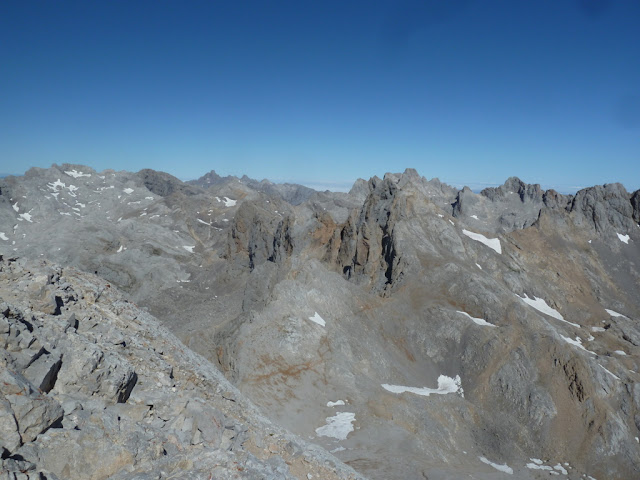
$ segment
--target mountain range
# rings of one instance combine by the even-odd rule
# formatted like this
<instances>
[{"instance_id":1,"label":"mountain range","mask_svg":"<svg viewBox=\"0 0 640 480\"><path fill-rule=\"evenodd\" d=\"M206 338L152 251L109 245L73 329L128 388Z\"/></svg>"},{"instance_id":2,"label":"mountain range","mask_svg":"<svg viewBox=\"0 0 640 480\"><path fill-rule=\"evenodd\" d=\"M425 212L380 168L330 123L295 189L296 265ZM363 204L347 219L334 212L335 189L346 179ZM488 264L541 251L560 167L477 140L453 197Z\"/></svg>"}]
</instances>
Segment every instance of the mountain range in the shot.
<instances>
[{"instance_id":1,"label":"mountain range","mask_svg":"<svg viewBox=\"0 0 640 480\"><path fill-rule=\"evenodd\" d=\"M67 164L0 179L0 298L4 301L0 329L4 386L0 387L0 444L4 471L36 478L362 478L381 479L510 478L632 479L640 473L640 224L640 190L629 194L621 184L596 185L567 196L511 177L503 185L476 193L424 178L412 169L356 182L348 193L319 192L303 186L208 174L189 183L157 170L97 172L87 166Z\"/></svg>"}]
</instances>

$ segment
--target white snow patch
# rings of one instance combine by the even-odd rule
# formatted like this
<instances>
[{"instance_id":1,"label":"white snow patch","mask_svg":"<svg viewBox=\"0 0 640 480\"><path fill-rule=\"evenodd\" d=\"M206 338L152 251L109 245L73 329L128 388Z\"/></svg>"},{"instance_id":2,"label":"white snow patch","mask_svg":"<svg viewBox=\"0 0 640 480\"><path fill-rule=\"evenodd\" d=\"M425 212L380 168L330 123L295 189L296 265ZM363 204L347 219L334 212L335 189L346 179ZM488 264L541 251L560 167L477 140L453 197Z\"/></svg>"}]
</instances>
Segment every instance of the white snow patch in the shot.
<instances>
[{"instance_id":1,"label":"white snow patch","mask_svg":"<svg viewBox=\"0 0 640 480\"><path fill-rule=\"evenodd\" d=\"M237 201L235 200L230 199L227 197L223 197L224 201L226 207L231 207L236 205Z\"/></svg>"},{"instance_id":2,"label":"white snow patch","mask_svg":"<svg viewBox=\"0 0 640 480\"><path fill-rule=\"evenodd\" d=\"M551 471L553 468L549 466L542 465L542 464L541 460L540 463L527 463L525 466L530 469L545 470Z\"/></svg>"},{"instance_id":3,"label":"white snow patch","mask_svg":"<svg viewBox=\"0 0 640 480\"><path fill-rule=\"evenodd\" d=\"M123 245L120 245L119 249L117 250L117 254L118 253L122 252L124 248Z\"/></svg>"},{"instance_id":4,"label":"white snow patch","mask_svg":"<svg viewBox=\"0 0 640 480\"><path fill-rule=\"evenodd\" d=\"M617 233L617 235L620 241L626 244L628 244L629 240L630 240L630 236L628 235L623 235L619 233Z\"/></svg>"},{"instance_id":5,"label":"white snow patch","mask_svg":"<svg viewBox=\"0 0 640 480\"><path fill-rule=\"evenodd\" d=\"M569 324L574 326L580 328L580 325L569 321L565 320L561 314L556 310L547 305L544 299L536 297L532 299L529 298L525 292L523 298L516 294L516 296L532 307L541 312L552 317Z\"/></svg>"},{"instance_id":6,"label":"white snow patch","mask_svg":"<svg viewBox=\"0 0 640 480\"><path fill-rule=\"evenodd\" d=\"M14 211L18 212L19 210L18 206L18 202L16 202L16 203L12 205L12 207L14 210Z\"/></svg>"},{"instance_id":7,"label":"white snow patch","mask_svg":"<svg viewBox=\"0 0 640 480\"><path fill-rule=\"evenodd\" d=\"M79 202L76 202L76 205L82 207L80 208L85 208L86 206L87 205Z\"/></svg>"},{"instance_id":8,"label":"white snow patch","mask_svg":"<svg viewBox=\"0 0 640 480\"><path fill-rule=\"evenodd\" d=\"M196 247L194 246L183 246L184 249L191 253L194 253L194 250L192 250Z\"/></svg>"},{"instance_id":9,"label":"white snow patch","mask_svg":"<svg viewBox=\"0 0 640 480\"><path fill-rule=\"evenodd\" d=\"M327 407L341 406L346 404L345 403L343 400L338 400L334 402L331 401L327 402Z\"/></svg>"},{"instance_id":10,"label":"white snow patch","mask_svg":"<svg viewBox=\"0 0 640 480\"><path fill-rule=\"evenodd\" d=\"M449 222L452 223L450 224L455 226L455 223L451 220L449 218Z\"/></svg>"},{"instance_id":11,"label":"white snow patch","mask_svg":"<svg viewBox=\"0 0 640 480\"><path fill-rule=\"evenodd\" d=\"M621 356L625 356L627 355L626 352L625 352L621 350L617 350L615 351L614 352L614 353Z\"/></svg>"},{"instance_id":12,"label":"white snow patch","mask_svg":"<svg viewBox=\"0 0 640 480\"><path fill-rule=\"evenodd\" d=\"M462 233L474 240L484 244L495 251L499 254L503 253L502 252L500 243L499 238L489 239L483 235L465 230L463 228Z\"/></svg>"},{"instance_id":13,"label":"white snow patch","mask_svg":"<svg viewBox=\"0 0 640 480\"><path fill-rule=\"evenodd\" d=\"M576 336L576 339L574 340L568 337L565 337L561 335L559 336L568 343L569 343L585 351L594 355L596 355L595 353L589 350L588 350L582 345L580 337Z\"/></svg>"},{"instance_id":14,"label":"white snow patch","mask_svg":"<svg viewBox=\"0 0 640 480\"><path fill-rule=\"evenodd\" d=\"M61 215L71 216L71 214L67 212L60 212Z\"/></svg>"},{"instance_id":15,"label":"white snow patch","mask_svg":"<svg viewBox=\"0 0 640 480\"><path fill-rule=\"evenodd\" d=\"M209 225L210 227L210 223L209 223L198 218L197 221L206 225Z\"/></svg>"},{"instance_id":16,"label":"white snow patch","mask_svg":"<svg viewBox=\"0 0 640 480\"><path fill-rule=\"evenodd\" d=\"M91 177L91 174L87 174L77 171L75 169L70 171L65 171L64 173L70 176L75 178L86 177Z\"/></svg>"},{"instance_id":17,"label":"white snow patch","mask_svg":"<svg viewBox=\"0 0 640 480\"><path fill-rule=\"evenodd\" d=\"M5 240L5 241L9 240L7 236L6 236L4 232L0 232L0 239Z\"/></svg>"},{"instance_id":18,"label":"white snow patch","mask_svg":"<svg viewBox=\"0 0 640 480\"><path fill-rule=\"evenodd\" d=\"M314 312L314 315L310 317L308 317L310 321L311 321L323 327L327 326L326 325L326 323L324 319L316 312Z\"/></svg>"},{"instance_id":19,"label":"white snow patch","mask_svg":"<svg viewBox=\"0 0 640 480\"><path fill-rule=\"evenodd\" d=\"M148 215L147 214L147 212L142 212L140 215L140 217Z\"/></svg>"},{"instance_id":20,"label":"white snow patch","mask_svg":"<svg viewBox=\"0 0 640 480\"><path fill-rule=\"evenodd\" d=\"M478 217L475 215L471 215L471 218L473 218L477 220L478 220Z\"/></svg>"},{"instance_id":21,"label":"white snow patch","mask_svg":"<svg viewBox=\"0 0 640 480\"><path fill-rule=\"evenodd\" d=\"M350 432L355 431L352 422L355 422L355 413L347 412L341 412L332 417L326 417L327 424L314 430L318 436L323 436L335 438L339 440L345 440Z\"/></svg>"},{"instance_id":22,"label":"white snow patch","mask_svg":"<svg viewBox=\"0 0 640 480\"><path fill-rule=\"evenodd\" d=\"M530 458L531 461L538 465L544 464L543 463L543 461L539 459L535 458Z\"/></svg>"},{"instance_id":23,"label":"white snow patch","mask_svg":"<svg viewBox=\"0 0 640 480\"><path fill-rule=\"evenodd\" d=\"M591 326L591 331L594 332L604 332L606 331L605 328L596 326L592 327Z\"/></svg>"},{"instance_id":24,"label":"white snow patch","mask_svg":"<svg viewBox=\"0 0 640 480\"><path fill-rule=\"evenodd\" d=\"M438 217L442 218L445 216L441 214L436 214L438 215Z\"/></svg>"},{"instance_id":25,"label":"white snow patch","mask_svg":"<svg viewBox=\"0 0 640 480\"><path fill-rule=\"evenodd\" d=\"M329 452L331 453L335 453L337 452L346 450L345 447L339 446Z\"/></svg>"},{"instance_id":26,"label":"white snow patch","mask_svg":"<svg viewBox=\"0 0 640 480\"><path fill-rule=\"evenodd\" d=\"M436 389L425 387L421 388L384 384L381 385L385 390L399 394L406 392L424 396L428 396L432 394L439 394L460 393L461 396L464 396L462 387L461 386L461 380L459 375L453 378L443 375L438 376L438 388Z\"/></svg>"},{"instance_id":27,"label":"white snow patch","mask_svg":"<svg viewBox=\"0 0 640 480\"><path fill-rule=\"evenodd\" d=\"M130 194L134 192L134 189L130 188L126 188L122 190L124 191L123 192L127 194Z\"/></svg>"},{"instance_id":28,"label":"white snow patch","mask_svg":"<svg viewBox=\"0 0 640 480\"><path fill-rule=\"evenodd\" d=\"M553 468L561 473L561 474L566 475L568 474L568 472L559 462L557 465L553 467Z\"/></svg>"},{"instance_id":29,"label":"white snow patch","mask_svg":"<svg viewBox=\"0 0 640 480\"><path fill-rule=\"evenodd\" d=\"M462 311L458 311L456 312L466 316L470 319L475 323L479 325L484 326L496 327L496 325L490 323L485 321L484 319L473 317L467 313Z\"/></svg>"},{"instance_id":30,"label":"white snow patch","mask_svg":"<svg viewBox=\"0 0 640 480\"><path fill-rule=\"evenodd\" d=\"M618 380L620 380L621 379L610 371L600 364L598 364L599 366L605 370L605 371Z\"/></svg>"},{"instance_id":31,"label":"white snow patch","mask_svg":"<svg viewBox=\"0 0 640 480\"><path fill-rule=\"evenodd\" d=\"M20 220L21 221L23 219L31 223L33 223L32 220L32 218L29 212L27 213L25 213L18 215L18 220Z\"/></svg>"},{"instance_id":32,"label":"white snow patch","mask_svg":"<svg viewBox=\"0 0 640 480\"><path fill-rule=\"evenodd\" d=\"M146 197L145 196L145 200L153 200L154 198L150 196Z\"/></svg>"},{"instance_id":33,"label":"white snow patch","mask_svg":"<svg viewBox=\"0 0 640 480\"><path fill-rule=\"evenodd\" d=\"M482 268L477 262L476 265L481 271L482 269Z\"/></svg>"},{"instance_id":34,"label":"white snow patch","mask_svg":"<svg viewBox=\"0 0 640 480\"><path fill-rule=\"evenodd\" d=\"M494 463L490 461L486 458L483 456L481 456L477 458L479 458L481 462L485 463L485 464L489 465L499 471L512 475L514 470L507 465L506 464L502 465Z\"/></svg>"},{"instance_id":35,"label":"white snow patch","mask_svg":"<svg viewBox=\"0 0 640 480\"><path fill-rule=\"evenodd\" d=\"M59 179L52 183L48 183L47 185L48 189L49 187L52 191L57 192L59 187L60 189L66 188L66 184L60 181L62 180Z\"/></svg>"},{"instance_id":36,"label":"white snow patch","mask_svg":"<svg viewBox=\"0 0 640 480\"><path fill-rule=\"evenodd\" d=\"M606 312L612 317L625 317L626 319L625 315L619 313L609 309L605 309Z\"/></svg>"}]
</instances>

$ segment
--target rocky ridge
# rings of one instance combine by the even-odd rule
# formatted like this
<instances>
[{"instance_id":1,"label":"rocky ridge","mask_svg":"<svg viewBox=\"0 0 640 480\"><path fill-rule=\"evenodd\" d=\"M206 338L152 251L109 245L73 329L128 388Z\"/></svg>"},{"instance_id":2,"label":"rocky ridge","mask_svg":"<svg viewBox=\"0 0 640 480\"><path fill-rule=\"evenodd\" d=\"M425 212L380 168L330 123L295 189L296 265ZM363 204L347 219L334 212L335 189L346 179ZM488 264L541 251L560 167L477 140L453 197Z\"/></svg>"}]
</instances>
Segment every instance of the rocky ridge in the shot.
<instances>
[{"instance_id":1,"label":"rocky ridge","mask_svg":"<svg viewBox=\"0 0 640 480\"><path fill-rule=\"evenodd\" d=\"M330 455L284 431L261 416L254 407L205 360L187 349L152 317L123 298L117 289L98 277L39 261L32 262L12 258L0 260L0 341L2 345L0 393L0 444L3 478L73 478L154 479L173 477L210 479L255 478L362 478Z\"/></svg>"}]
</instances>

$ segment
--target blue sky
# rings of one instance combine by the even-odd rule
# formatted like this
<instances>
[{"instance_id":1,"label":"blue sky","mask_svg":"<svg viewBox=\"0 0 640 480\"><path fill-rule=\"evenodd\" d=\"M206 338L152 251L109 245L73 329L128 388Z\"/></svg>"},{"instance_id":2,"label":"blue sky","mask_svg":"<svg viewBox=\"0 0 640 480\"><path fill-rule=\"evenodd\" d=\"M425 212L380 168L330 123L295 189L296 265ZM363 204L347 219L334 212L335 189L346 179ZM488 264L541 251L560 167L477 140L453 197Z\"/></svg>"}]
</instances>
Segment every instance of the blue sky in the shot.
<instances>
[{"instance_id":1,"label":"blue sky","mask_svg":"<svg viewBox=\"0 0 640 480\"><path fill-rule=\"evenodd\" d=\"M21 173L32 166L45 167L66 162L135 171L146 167L166 171L184 179L197 177L214 168L219 173L321 185L345 186L356 179L414 168L426 177L474 187L501 183L510 176L564 190L619 180L631 191L640 186L640 2L620 0L513 1L431 0L401 2L288 2L112 1L70 2L6 1L0 7L0 173Z\"/></svg>"}]
</instances>

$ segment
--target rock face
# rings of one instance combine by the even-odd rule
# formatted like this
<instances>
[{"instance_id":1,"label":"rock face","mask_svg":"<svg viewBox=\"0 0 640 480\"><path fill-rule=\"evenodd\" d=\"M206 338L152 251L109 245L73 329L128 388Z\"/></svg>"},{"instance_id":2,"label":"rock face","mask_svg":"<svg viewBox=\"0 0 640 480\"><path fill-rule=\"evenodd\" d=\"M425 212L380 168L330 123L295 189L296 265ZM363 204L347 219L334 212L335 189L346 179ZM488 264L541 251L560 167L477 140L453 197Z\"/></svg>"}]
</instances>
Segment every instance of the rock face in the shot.
<instances>
[{"instance_id":1,"label":"rock face","mask_svg":"<svg viewBox=\"0 0 640 480\"><path fill-rule=\"evenodd\" d=\"M0 341L3 346L0 368L0 442L2 471L11 478L37 478L102 479L164 478L176 474L183 478L313 478L361 478L334 458L268 422L204 359L188 351L153 318L122 298L117 290L96 277L38 262L10 259L0 261ZM56 316L37 310L36 288L43 278L53 287L68 292L60 314Z\"/></svg>"},{"instance_id":2,"label":"rock face","mask_svg":"<svg viewBox=\"0 0 640 480\"><path fill-rule=\"evenodd\" d=\"M640 347L639 196L616 184L592 187L568 196L511 178L501 186L476 193L423 178L414 170L357 181L350 193L312 192L295 186L210 174L189 185L161 172L96 172L80 165L62 165L0 180L0 254L22 259L5 264L0 340L11 387L45 400L35 423L4 390L0 417L5 469L29 468L58 476L136 478L144 470L170 476L182 469L202 478L295 478L355 475L319 448L327 449L361 474L371 478L547 478L551 471L573 478L635 479L640 468ZM176 340L132 300L157 316L183 343ZM263 419L245 398L255 403L279 428ZM63 457L56 453L76 444L86 446ZM282 428L320 445L312 448Z\"/></svg>"}]
</instances>

